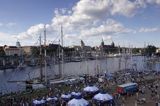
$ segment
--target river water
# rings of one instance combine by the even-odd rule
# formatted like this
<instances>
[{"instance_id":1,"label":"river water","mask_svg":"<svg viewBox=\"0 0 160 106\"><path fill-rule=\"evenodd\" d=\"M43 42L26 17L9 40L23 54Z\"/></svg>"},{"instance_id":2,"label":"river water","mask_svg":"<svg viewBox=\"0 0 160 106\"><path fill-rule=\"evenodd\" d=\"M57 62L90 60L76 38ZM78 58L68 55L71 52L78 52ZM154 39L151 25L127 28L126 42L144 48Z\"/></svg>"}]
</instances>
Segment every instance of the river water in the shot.
<instances>
[{"instance_id":1,"label":"river water","mask_svg":"<svg viewBox=\"0 0 160 106\"><path fill-rule=\"evenodd\" d=\"M100 73L103 73L107 71L110 72L114 72L119 70L128 69L132 69L137 70L139 71L148 69L148 66L144 61L145 58L142 56L134 56L134 57L130 59L118 58L116 57L98 60L92 60L79 62L75 62L65 63L64 66L64 72L63 72L65 76L72 76L70 75L76 76L84 74L88 74L93 75ZM12 70L0 71L0 92L4 93L8 93L12 92L25 90L25 83L20 82L14 83L10 83L7 81L22 81L30 79L39 77L39 68L37 67L26 67L25 70ZM51 78L53 78L54 75L59 74L59 70L58 65L52 65L47 67L47 76ZM160 70L160 64L158 63L151 65L150 68L151 69L158 71Z\"/></svg>"}]
</instances>

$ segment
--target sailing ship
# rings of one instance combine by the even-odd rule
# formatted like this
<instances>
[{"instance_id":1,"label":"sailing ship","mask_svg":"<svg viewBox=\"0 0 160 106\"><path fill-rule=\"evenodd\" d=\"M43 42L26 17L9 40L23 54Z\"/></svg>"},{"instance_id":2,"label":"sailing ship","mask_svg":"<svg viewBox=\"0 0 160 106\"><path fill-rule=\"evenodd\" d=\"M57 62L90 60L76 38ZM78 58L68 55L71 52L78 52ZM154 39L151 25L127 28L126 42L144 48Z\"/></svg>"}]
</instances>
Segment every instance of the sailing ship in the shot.
<instances>
[{"instance_id":1,"label":"sailing ship","mask_svg":"<svg viewBox=\"0 0 160 106\"><path fill-rule=\"evenodd\" d=\"M40 74L39 78L30 79L30 78L27 80L14 80L16 81L10 80L7 82L11 83L17 83L22 82L20 83L25 83L26 87L26 90L30 90L33 89L34 84L35 85L42 85L42 86L47 84L47 74L46 69L47 71L46 66L47 66L46 57L46 30L44 25L44 42L45 40L44 44L44 48L45 52L43 56L42 53L42 49L41 38L41 34L39 38L40 45L39 49L40 47L40 52L39 56L40 62ZM44 80L43 72L42 67L43 69L42 65L42 62L44 62L45 66L44 68L45 72L45 78ZM21 64L17 67L21 69L22 67L23 69L23 65Z\"/></svg>"}]
</instances>

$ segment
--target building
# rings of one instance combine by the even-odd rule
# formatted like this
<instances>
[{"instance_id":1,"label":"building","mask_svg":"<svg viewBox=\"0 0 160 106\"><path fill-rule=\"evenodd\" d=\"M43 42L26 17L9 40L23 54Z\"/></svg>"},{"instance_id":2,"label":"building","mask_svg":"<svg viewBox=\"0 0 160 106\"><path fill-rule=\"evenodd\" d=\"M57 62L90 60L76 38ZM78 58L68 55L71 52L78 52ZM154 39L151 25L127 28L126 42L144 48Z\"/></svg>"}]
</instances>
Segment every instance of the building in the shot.
<instances>
[{"instance_id":1,"label":"building","mask_svg":"<svg viewBox=\"0 0 160 106\"><path fill-rule=\"evenodd\" d=\"M21 48L19 48L15 46L5 46L4 49L6 56L20 56L21 54Z\"/></svg>"},{"instance_id":2,"label":"building","mask_svg":"<svg viewBox=\"0 0 160 106\"><path fill-rule=\"evenodd\" d=\"M160 48L157 48L156 51L156 53L160 53Z\"/></svg>"},{"instance_id":3,"label":"building","mask_svg":"<svg viewBox=\"0 0 160 106\"><path fill-rule=\"evenodd\" d=\"M105 45L103 39L102 40L100 47L99 45L99 50L102 52L108 53L116 51L117 47L116 48L114 42L113 42L109 45Z\"/></svg>"},{"instance_id":4,"label":"building","mask_svg":"<svg viewBox=\"0 0 160 106\"><path fill-rule=\"evenodd\" d=\"M21 56L23 53L20 42L18 40L16 43L16 46L9 46L5 45L4 47L4 51L6 56Z\"/></svg>"},{"instance_id":5,"label":"building","mask_svg":"<svg viewBox=\"0 0 160 106\"><path fill-rule=\"evenodd\" d=\"M29 56L32 55L32 49L36 47L34 46L23 46L22 49L24 53L24 54Z\"/></svg>"},{"instance_id":6,"label":"building","mask_svg":"<svg viewBox=\"0 0 160 106\"><path fill-rule=\"evenodd\" d=\"M84 53L85 50L85 52L89 52L93 49L92 48L91 46L86 46L84 42L81 40L81 49Z\"/></svg>"}]
</instances>

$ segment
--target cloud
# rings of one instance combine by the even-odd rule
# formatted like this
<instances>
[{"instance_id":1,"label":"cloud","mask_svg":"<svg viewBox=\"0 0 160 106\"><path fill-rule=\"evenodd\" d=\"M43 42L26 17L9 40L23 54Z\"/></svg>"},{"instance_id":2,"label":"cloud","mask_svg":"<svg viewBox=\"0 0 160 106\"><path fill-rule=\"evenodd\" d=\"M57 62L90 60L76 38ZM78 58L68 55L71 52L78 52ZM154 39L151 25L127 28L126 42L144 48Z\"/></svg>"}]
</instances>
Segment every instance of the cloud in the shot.
<instances>
[{"instance_id":1,"label":"cloud","mask_svg":"<svg viewBox=\"0 0 160 106\"><path fill-rule=\"evenodd\" d=\"M7 23L0 23L0 27L5 27L9 28L17 25L15 24L17 23L11 22Z\"/></svg>"},{"instance_id":2,"label":"cloud","mask_svg":"<svg viewBox=\"0 0 160 106\"><path fill-rule=\"evenodd\" d=\"M124 27L122 24L112 19L108 19L105 23L97 27L91 28L86 30L82 30L81 32L81 36L87 36L85 37L92 36L107 35L114 35L122 33L127 33L132 32L132 30Z\"/></svg>"},{"instance_id":3,"label":"cloud","mask_svg":"<svg viewBox=\"0 0 160 106\"><path fill-rule=\"evenodd\" d=\"M103 36L103 39L106 40L112 40L112 36L110 35L106 35L108 36Z\"/></svg>"},{"instance_id":4,"label":"cloud","mask_svg":"<svg viewBox=\"0 0 160 106\"><path fill-rule=\"evenodd\" d=\"M141 28L140 27L139 32L155 32L160 31L160 28L158 28L154 27L156 28Z\"/></svg>"},{"instance_id":5,"label":"cloud","mask_svg":"<svg viewBox=\"0 0 160 106\"><path fill-rule=\"evenodd\" d=\"M136 31L128 27L117 21L110 18L110 17L114 16L118 16L118 15L126 17L133 17L137 14L138 10L142 8L146 8L149 4L155 4L160 5L160 0L81 0L78 2L69 10L65 8L55 9L54 14L54 16L51 22L52 23L50 23L46 25L47 35L48 38L55 38L60 35L60 29L61 25L63 26L63 30L65 37L65 39L69 41L70 40L74 41L75 40L89 37L102 36L114 36L123 33L135 33ZM38 25L31 26L27 31L20 33L16 36L19 39L23 40L27 39L31 39L35 37L41 33L43 33L44 28L44 24L36 24ZM142 29L138 32L144 32L151 31L149 32L156 30L156 29Z\"/></svg>"},{"instance_id":6,"label":"cloud","mask_svg":"<svg viewBox=\"0 0 160 106\"><path fill-rule=\"evenodd\" d=\"M5 25L8 27L12 27L16 25L16 23L12 22L8 23Z\"/></svg>"},{"instance_id":7,"label":"cloud","mask_svg":"<svg viewBox=\"0 0 160 106\"><path fill-rule=\"evenodd\" d=\"M27 34L26 32L22 32L22 33L17 34L19 35L13 35L12 37L17 39L20 40L26 39L24 40L32 39L32 36Z\"/></svg>"},{"instance_id":8,"label":"cloud","mask_svg":"<svg viewBox=\"0 0 160 106\"><path fill-rule=\"evenodd\" d=\"M0 45L2 45L3 47L4 44L11 45L15 44L14 40L15 41L12 37L11 39L11 35L6 33L0 32L0 39L1 37L0 41ZM8 41L9 41L9 42L8 43Z\"/></svg>"},{"instance_id":9,"label":"cloud","mask_svg":"<svg viewBox=\"0 0 160 106\"><path fill-rule=\"evenodd\" d=\"M160 0L146 0L146 3L153 4L155 4L160 5Z\"/></svg>"},{"instance_id":10,"label":"cloud","mask_svg":"<svg viewBox=\"0 0 160 106\"><path fill-rule=\"evenodd\" d=\"M4 26L3 25L3 23L0 23L0 27Z\"/></svg>"},{"instance_id":11,"label":"cloud","mask_svg":"<svg viewBox=\"0 0 160 106\"><path fill-rule=\"evenodd\" d=\"M136 13L136 11L138 8L137 4L134 2L132 2L128 0L112 0L112 6L111 13L112 15L119 14L124 16L131 17L135 15Z\"/></svg>"},{"instance_id":12,"label":"cloud","mask_svg":"<svg viewBox=\"0 0 160 106\"><path fill-rule=\"evenodd\" d=\"M105 17L108 13L110 9L111 5L111 4L110 0L82 0L78 2L76 6L74 6L72 10L74 11L73 14L73 15L77 16L75 15L79 16L77 15L83 15L89 18L98 18Z\"/></svg>"},{"instance_id":13,"label":"cloud","mask_svg":"<svg viewBox=\"0 0 160 106\"><path fill-rule=\"evenodd\" d=\"M59 34L60 36L60 26L63 25L64 34L66 35L65 38L69 40L73 40L78 39L95 36L108 35L114 35L122 33L127 33L132 32L132 30L128 28L126 28L123 24L116 21L112 19L105 19L113 15L133 16L136 13L134 13L137 8L135 2L133 2L126 0L81 0L70 10L69 10L65 8L59 9L55 9L54 13L55 15L53 18L51 23L47 25L46 29L47 31L47 36L51 38L52 37L53 38ZM38 25L31 26L26 32L18 33L17 38L22 40L25 39L31 39L38 35L38 34L43 33L44 28L44 24L36 24Z\"/></svg>"},{"instance_id":14,"label":"cloud","mask_svg":"<svg viewBox=\"0 0 160 106\"><path fill-rule=\"evenodd\" d=\"M42 36L44 32L44 28L45 26L48 34L52 32L52 28L51 30L50 25L46 24L48 25L41 24L37 24L37 25L32 26L25 32L19 33L19 34L14 36L14 37L18 37L17 38L22 40L25 39L31 39L35 37L40 36L40 33Z\"/></svg>"}]
</instances>

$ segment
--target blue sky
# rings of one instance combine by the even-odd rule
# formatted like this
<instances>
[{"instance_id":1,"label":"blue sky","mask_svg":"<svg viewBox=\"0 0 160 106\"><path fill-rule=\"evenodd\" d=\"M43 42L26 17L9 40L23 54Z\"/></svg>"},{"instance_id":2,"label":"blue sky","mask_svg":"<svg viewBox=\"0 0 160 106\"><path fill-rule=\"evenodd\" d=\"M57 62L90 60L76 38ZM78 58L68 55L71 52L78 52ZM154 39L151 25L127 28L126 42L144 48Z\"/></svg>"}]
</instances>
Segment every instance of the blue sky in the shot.
<instances>
[{"instance_id":1,"label":"blue sky","mask_svg":"<svg viewBox=\"0 0 160 106\"><path fill-rule=\"evenodd\" d=\"M14 45L18 38L22 45L35 45L38 39L38 36L43 33L44 24L46 24L48 43L56 43L60 38L60 25L63 24L64 32L64 42L65 46L76 45L80 44L81 39L88 45L94 46L100 44L102 38L103 40L104 38L105 44L110 44L113 40L117 45L126 46L131 45L135 47L143 47L144 43L149 44L153 44L159 47L160 45L160 9L160 0L98 0L45 0L0 0L0 45Z\"/></svg>"},{"instance_id":2,"label":"blue sky","mask_svg":"<svg viewBox=\"0 0 160 106\"><path fill-rule=\"evenodd\" d=\"M17 24L16 28L14 30L10 29L12 31L10 32L17 33L26 30L31 26L36 24L43 23L49 23L53 17L54 10L57 8L71 8L75 2L73 2L73 1L77 1L75 0L39 0L0 0L0 22L6 24L12 22ZM0 32L1 31L9 31L5 28L1 28ZM68 2L71 1L72 1L72 2Z\"/></svg>"}]
</instances>

